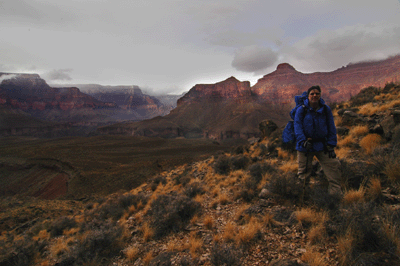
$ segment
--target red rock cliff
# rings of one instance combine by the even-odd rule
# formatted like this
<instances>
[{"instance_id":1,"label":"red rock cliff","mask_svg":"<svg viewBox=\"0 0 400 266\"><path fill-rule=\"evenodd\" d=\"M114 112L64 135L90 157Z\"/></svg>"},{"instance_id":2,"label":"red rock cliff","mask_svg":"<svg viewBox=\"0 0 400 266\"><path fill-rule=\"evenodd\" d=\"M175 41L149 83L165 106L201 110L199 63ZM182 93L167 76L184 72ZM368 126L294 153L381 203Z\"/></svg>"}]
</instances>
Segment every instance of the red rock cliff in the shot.
<instances>
[{"instance_id":1,"label":"red rock cliff","mask_svg":"<svg viewBox=\"0 0 400 266\"><path fill-rule=\"evenodd\" d=\"M179 106L187 102L203 100L207 99L212 101L226 99L235 99L239 102L243 101L251 96L250 82L247 81L241 82L234 77L231 77L215 84L197 84L187 93L183 97L178 100L177 105Z\"/></svg>"},{"instance_id":2,"label":"red rock cliff","mask_svg":"<svg viewBox=\"0 0 400 266\"><path fill-rule=\"evenodd\" d=\"M97 100L90 96L81 92L78 88L51 88L38 74L14 74L0 73L0 77L4 78L0 85L0 104L7 105L24 110L37 110L54 109L67 110L87 108L107 107L107 104Z\"/></svg>"},{"instance_id":3,"label":"red rock cliff","mask_svg":"<svg viewBox=\"0 0 400 266\"><path fill-rule=\"evenodd\" d=\"M351 64L331 72L319 72L306 74L296 71L294 67L286 63L278 65L276 71L266 75L257 82L252 88L253 93L257 95L264 100L285 103L292 101L294 95L299 94L314 85L320 85L323 91L323 98L329 102L346 100L355 95L362 89L369 86L384 87L387 83L400 81L400 55L380 61Z\"/></svg>"}]
</instances>

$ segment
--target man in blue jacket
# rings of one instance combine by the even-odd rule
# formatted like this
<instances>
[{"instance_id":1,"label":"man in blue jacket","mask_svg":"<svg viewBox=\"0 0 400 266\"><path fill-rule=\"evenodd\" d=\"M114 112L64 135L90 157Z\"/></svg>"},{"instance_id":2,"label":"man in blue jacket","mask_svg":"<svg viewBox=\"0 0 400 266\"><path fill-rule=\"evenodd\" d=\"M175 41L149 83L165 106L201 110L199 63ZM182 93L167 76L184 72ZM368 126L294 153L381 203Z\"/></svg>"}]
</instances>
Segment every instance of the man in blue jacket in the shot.
<instances>
[{"instance_id":1,"label":"man in blue jacket","mask_svg":"<svg viewBox=\"0 0 400 266\"><path fill-rule=\"evenodd\" d=\"M321 96L321 88L318 86L313 86L307 90L308 97L304 102L303 106L297 109L294 121L294 130L296 138L296 145L298 165L298 172L299 178L307 183L310 178L312 167L312 161L315 156L318 160L329 182L328 193L335 196L342 197L342 192L340 184L341 178L340 163L336 156L334 149L337 144L337 135L332 113L331 109L325 103Z\"/></svg>"}]
</instances>

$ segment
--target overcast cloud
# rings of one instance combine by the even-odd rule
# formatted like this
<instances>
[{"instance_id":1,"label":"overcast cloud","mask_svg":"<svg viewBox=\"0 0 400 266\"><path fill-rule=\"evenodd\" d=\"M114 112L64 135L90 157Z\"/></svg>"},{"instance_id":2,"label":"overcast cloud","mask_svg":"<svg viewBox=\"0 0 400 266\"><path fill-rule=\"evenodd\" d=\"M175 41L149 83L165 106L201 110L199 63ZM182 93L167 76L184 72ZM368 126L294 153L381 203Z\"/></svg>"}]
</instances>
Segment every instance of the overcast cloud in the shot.
<instances>
[{"instance_id":1,"label":"overcast cloud","mask_svg":"<svg viewBox=\"0 0 400 266\"><path fill-rule=\"evenodd\" d=\"M204 0L200 1L178 0L112 0L56 0L2 0L0 4L0 71L14 73L24 72L40 74L49 83L96 83L104 85L136 85L157 92L182 92L199 83L216 83L231 76L254 83L264 75L274 71L279 63L288 62L301 72L332 71L351 62L380 59L400 53L400 0L363 1L359 0L288 0L275 1L255 0Z\"/></svg>"}]
</instances>

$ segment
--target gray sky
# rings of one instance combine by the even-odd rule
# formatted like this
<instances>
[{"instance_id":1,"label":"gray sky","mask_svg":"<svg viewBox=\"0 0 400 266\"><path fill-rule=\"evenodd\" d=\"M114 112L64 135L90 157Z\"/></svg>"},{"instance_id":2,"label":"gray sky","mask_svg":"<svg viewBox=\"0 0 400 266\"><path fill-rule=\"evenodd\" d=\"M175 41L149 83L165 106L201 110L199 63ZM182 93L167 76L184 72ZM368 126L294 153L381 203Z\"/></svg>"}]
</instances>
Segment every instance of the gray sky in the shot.
<instances>
[{"instance_id":1,"label":"gray sky","mask_svg":"<svg viewBox=\"0 0 400 266\"><path fill-rule=\"evenodd\" d=\"M137 85L148 90L177 93L188 90L198 83L216 83L233 75L241 81L248 80L253 85L264 75L274 71L279 63L287 62L303 73L334 70L351 62L380 59L400 53L400 0L273 0L106 0L0 0L0 71L11 72L39 73L48 83L96 83L104 85Z\"/></svg>"}]
</instances>

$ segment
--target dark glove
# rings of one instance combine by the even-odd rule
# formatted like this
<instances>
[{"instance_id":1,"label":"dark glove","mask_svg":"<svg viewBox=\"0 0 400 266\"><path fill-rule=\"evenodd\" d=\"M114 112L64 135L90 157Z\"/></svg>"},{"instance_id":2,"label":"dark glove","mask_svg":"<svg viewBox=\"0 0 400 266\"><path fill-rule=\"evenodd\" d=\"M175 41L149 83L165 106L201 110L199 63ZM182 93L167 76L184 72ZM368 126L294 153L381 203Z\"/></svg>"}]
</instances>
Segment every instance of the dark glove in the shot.
<instances>
[{"instance_id":1,"label":"dark glove","mask_svg":"<svg viewBox=\"0 0 400 266\"><path fill-rule=\"evenodd\" d=\"M307 151L312 149L313 145L311 141L309 140L307 140L303 142L303 146Z\"/></svg>"},{"instance_id":2,"label":"dark glove","mask_svg":"<svg viewBox=\"0 0 400 266\"><path fill-rule=\"evenodd\" d=\"M336 158L336 153L335 155L334 147L330 146L328 146L327 145L326 150L328 154L329 158Z\"/></svg>"}]
</instances>

